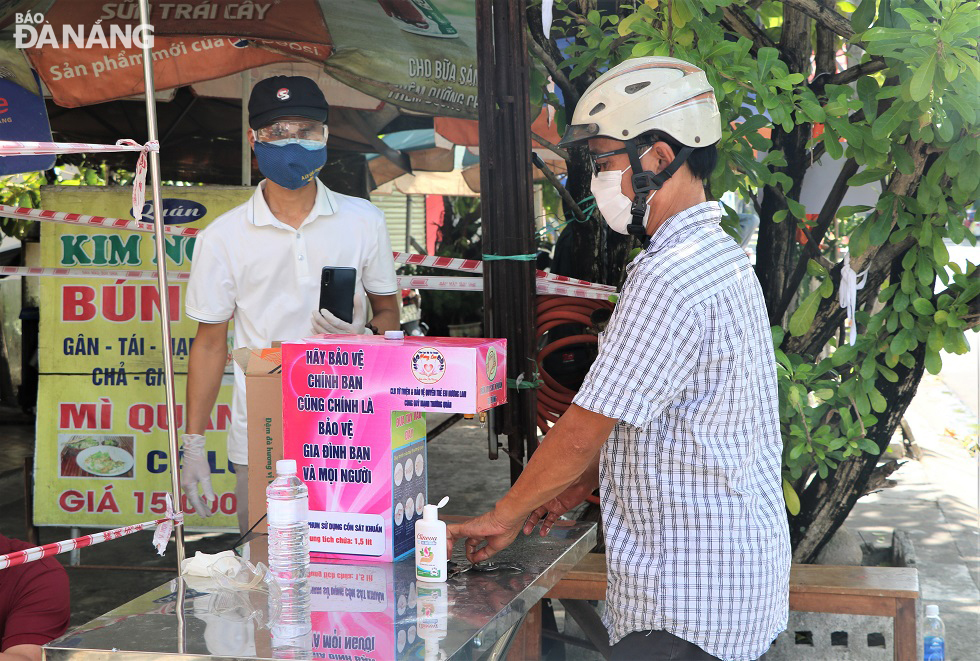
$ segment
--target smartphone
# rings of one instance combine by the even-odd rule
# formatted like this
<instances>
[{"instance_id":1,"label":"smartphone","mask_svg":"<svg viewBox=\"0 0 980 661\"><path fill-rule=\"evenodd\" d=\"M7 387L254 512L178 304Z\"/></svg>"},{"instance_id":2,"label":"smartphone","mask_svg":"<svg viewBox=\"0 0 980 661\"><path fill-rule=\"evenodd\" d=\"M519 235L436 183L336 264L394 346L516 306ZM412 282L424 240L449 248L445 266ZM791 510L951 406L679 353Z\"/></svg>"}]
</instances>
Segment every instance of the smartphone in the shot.
<instances>
[{"instance_id":1,"label":"smartphone","mask_svg":"<svg viewBox=\"0 0 980 661\"><path fill-rule=\"evenodd\" d=\"M335 267L327 266L322 269L320 286L319 309L326 309L332 314L346 323L353 323L353 304L354 300L357 269L352 267Z\"/></svg>"}]
</instances>

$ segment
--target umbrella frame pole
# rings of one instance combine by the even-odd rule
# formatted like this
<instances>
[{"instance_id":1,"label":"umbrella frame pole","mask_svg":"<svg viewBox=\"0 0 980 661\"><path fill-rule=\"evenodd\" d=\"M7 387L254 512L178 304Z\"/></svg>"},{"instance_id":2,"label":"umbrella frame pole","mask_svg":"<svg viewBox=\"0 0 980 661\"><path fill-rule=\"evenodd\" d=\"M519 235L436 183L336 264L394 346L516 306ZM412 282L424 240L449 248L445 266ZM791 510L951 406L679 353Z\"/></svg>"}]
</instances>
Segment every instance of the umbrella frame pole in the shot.
<instances>
[{"instance_id":1,"label":"umbrella frame pole","mask_svg":"<svg viewBox=\"0 0 980 661\"><path fill-rule=\"evenodd\" d=\"M175 513L181 514L181 497L178 434L176 419L173 358L171 351L171 333L164 232L163 234L164 219L162 207L159 151L149 151L148 155L152 192L152 203L154 215L154 232L160 307L160 312L165 379L169 449L172 493ZM158 140L152 53L148 38L143 39L143 59L148 141ZM174 527L178 575L185 556L183 523L176 520ZM178 600L176 604L176 613L178 620L178 647L182 651L184 646L183 633L183 581L178 580ZM143 34L147 34L150 29L148 0L139 0L141 23L144 27Z\"/></svg>"}]
</instances>

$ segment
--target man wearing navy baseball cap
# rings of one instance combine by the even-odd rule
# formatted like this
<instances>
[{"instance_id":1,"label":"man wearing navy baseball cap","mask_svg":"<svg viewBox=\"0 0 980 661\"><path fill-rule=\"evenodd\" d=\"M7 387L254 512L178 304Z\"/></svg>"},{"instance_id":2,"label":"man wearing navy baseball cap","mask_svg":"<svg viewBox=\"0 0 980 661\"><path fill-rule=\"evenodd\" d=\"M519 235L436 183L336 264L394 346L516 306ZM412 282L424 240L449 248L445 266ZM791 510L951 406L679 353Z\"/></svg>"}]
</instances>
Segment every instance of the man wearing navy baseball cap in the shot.
<instances>
[{"instance_id":1,"label":"man wearing navy baseball cap","mask_svg":"<svg viewBox=\"0 0 980 661\"><path fill-rule=\"evenodd\" d=\"M189 357L186 403L187 424L183 440L182 484L195 513L209 517L215 505L204 433L220 387L227 358L228 323L234 318L235 347L266 348L276 341L293 340L319 333L381 333L399 328L399 304L393 257L382 212L368 201L332 192L317 176L326 161L329 106L316 82L304 76L275 76L257 82L249 98L249 140L264 178L249 201L221 216L197 237L186 301L186 315L200 323ZM236 364L231 427L228 434L228 455L237 475L236 492L239 526L243 532L248 529L247 498L247 430L244 374ZM356 279L353 320L350 324L318 308L321 269L325 266L355 267ZM374 315L367 322L369 306Z\"/></svg>"}]
</instances>

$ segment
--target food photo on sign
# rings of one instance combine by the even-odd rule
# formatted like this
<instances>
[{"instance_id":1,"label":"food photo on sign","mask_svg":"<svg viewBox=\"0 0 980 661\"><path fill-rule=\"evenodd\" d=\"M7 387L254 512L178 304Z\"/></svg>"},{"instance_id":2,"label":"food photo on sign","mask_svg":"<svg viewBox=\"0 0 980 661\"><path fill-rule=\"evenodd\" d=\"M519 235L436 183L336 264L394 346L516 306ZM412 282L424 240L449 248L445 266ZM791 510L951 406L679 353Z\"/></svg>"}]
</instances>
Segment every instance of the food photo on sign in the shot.
<instances>
[{"instance_id":1,"label":"food photo on sign","mask_svg":"<svg viewBox=\"0 0 980 661\"><path fill-rule=\"evenodd\" d=\"M60 465L59 477L103 477L134 478L134 436L85 435L58 434Z\"/></svg>"}]
</instances>

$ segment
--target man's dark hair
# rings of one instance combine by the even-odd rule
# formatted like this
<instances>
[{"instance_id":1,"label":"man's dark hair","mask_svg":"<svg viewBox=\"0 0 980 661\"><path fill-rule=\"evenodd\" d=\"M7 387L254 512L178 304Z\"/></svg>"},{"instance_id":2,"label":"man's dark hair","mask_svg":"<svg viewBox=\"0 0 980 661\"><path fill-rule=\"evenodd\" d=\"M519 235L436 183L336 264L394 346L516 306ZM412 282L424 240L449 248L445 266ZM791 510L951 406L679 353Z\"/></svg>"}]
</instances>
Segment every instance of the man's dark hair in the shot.
<instances>
[{"instance_id":1,"label":"man's dark hair","mask_svg":"<svg viewBox=\"0 0 980 661\"><path fill-rule=\"evenodd\" d=\"M693 176L703 182L708 180L718 161L718 152L716 144L695 148L686 161ZM638 140L639 145L650 145L660 141L667 143L676 154L684 147L667 134L655 131L641 136Z\"/></svg>"}]
</instances>

